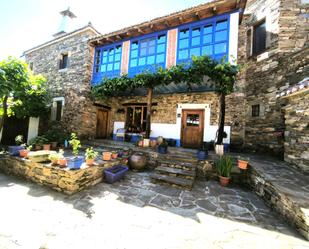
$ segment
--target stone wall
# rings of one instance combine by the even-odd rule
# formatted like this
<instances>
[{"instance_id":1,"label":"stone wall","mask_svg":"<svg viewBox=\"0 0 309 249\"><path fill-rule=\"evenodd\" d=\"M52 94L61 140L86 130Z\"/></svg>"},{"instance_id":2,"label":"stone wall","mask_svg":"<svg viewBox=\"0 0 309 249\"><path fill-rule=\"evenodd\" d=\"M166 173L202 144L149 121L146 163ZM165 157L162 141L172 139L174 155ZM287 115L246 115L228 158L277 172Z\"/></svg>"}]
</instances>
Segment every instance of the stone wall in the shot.
<instances>
[{"instance_id":1,"label":"stone wall","mask_svg":"<svg viewBox=\"0 0 309 249\"><path fill-rule=\"evenodd\" d=\"M51 188L57 191L65 193L70 195L80 191L84 189L89 186L92 186L99 183L103 181L103 170L111 167L115 165L119 164L119 160L104 162L96 166L89 167L85 165L79 170L70 170L66 168L62 169L62 168L52 166L51 164L35 163L28 160L10 156L5 156L0 158L0 171L1 171L7 174L15 175L32 181Z\"/></svg>"},{"instance_id":2,"label":"stone wall","mask_svg":"<svg viewBox=\"0 0 309 249\"><path fill-rule=\"evenodd\" d=\"M244 143L245 149L256 152L266 152L274 155L283 156L284 144L284 139L281 135L284 130L284 117L281 109L282 104L276 97L277 93L283 89L298 82L304 75L308 74L308 48L304 46L308 43L308 18L303 14L308 11L308 5L299 5L300 1L288 0L265 0L261 1L253 0L248 0L244 18L240 28L239 37L239 64L243 65L242 73L238 76L245 93L245 100L244 104L245 108ZM258 56L251 56L252 36L252 27L257 23L264 19L266 20L266 51ZM252 117L252 105L260 105L260 117Z\"/></svg>"},{"instance_id":3,"label":"stone wall","mask_svg":"<svg viewBox=\"0 0 309 249\"><path fill-rule=\"evenodd\" d=\"M299 169L305 172L309 173L309 91L307 88L306 92L300 92L300 93L291 95L286 97L287 104L284 108L285 126L286 130L285 132L284 155L284 159L288 162L295 166Z\"/></svg>"},{"instance_id":4,"label":"stone wall","mask_svg":"<svg viewBox=\"0 0 309 249\"><path fill-rule=\"evenodd\" d=\"M93 49L88 44L88 39L95 35L94 31L86 29L81 32L69 36L47 46L44 46L26 54L26 60L28 63L33 62L33 70L35 74L41 74L46 77L49 89L53 97L64 97L65 101L65 105L63 110L62 125L70 131L74 131L81 135L94 136L96 131L92 128L96 125L92 123L96 121L96 110L93 106L90 96L90 86L93 58ZM62 53L67 53L69 57L69 66L65 69L59 69L59 62Z\"/></svg>"}]
</instances>

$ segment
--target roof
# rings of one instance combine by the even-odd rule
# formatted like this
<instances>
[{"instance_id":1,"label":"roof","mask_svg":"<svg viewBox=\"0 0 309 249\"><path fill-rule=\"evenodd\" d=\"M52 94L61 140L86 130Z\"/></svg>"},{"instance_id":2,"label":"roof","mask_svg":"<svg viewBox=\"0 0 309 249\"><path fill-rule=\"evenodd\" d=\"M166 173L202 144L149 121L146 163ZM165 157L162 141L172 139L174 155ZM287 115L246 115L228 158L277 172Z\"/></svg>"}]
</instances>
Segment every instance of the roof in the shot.
<instances>
[{"instance_id":1,"label":"roof","mask_svg":"<svg viewBox=\"0 0 309 249\"><path fill-rule=\"evenodd\" d=\"M136 36L147 34L166 29L178 26L195 21L201 20L210 17L217 15L226 13L238 10L240 11L240 22L242 19L243 14L246 4L247 0L214 0L216 1L209 2L193 7L164 16L157 18L135 25L124 28L107 34L99 35L89 40L91 45L101 45L118 41L130 38Z\"/></svg>"},{"instance_id":2,"label":"roof","mask_svg":"<svg viewBox=\"0 0 309 249\"><path fill-rule=\"evenodd\" d=\"M283 91L277 95L277 99L279 97L289 97L293 95L301 93L305 91L309 91L309 77L306 77L301 81L294 85Z\"/></svg>"},{"instance_id":3,"label":"roof","mask_svg":"<svg viewBox=\"0 0 309 249\"><path fill-rule=\"evenodd\" d=\"M25 51L24 51L23 55L29 54L30 53L34 51L50 45L60 41L68 38L84 31L89 30L93 31L96 35L97 35L101 34L93 27L91 23L88 23L87 25L73 31L68 33L64 33L64 34L53 39L44 43L34 47Z\"/></svg>"}]
</instances>

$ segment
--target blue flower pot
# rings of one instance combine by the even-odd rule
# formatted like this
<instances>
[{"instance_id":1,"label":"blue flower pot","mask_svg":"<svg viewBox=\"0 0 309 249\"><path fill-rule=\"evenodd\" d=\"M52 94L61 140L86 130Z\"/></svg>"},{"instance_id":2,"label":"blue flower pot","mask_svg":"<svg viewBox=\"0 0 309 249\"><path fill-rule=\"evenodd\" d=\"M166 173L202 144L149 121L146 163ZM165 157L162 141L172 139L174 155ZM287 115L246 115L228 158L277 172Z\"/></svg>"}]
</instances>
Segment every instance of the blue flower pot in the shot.
<instances>
[{"instance_id":1,"label":"blue flower pot","mask_svg":"<svg viewBox=\"0 0 309 249\"><path fill-rule=\"evenodd\" d=\"M197 154L197 159L200 160L206 160L208 157L208 151L198 151Z\"/></svg>"},{"instance_id":2,"label":"blue flower pot","mask_svg":"<svg viewBox=\"0 0 309 249\"><path fill-rule=\"evenodd\" d=\"M160 154L167 154L167 147L160 146L159 145L157 149Z\"/></svg>"},{"instance_id":3,"label":"blue flower pot","mask_svg":"<svg viewBox=\"0 0 309 249\"><path fill-rule=\"evenodd\" d=\"M228 144L223 144L224 146L224 152L227 153L230 151L230 145Z\"/></svg>"},{"instance_id":4,"label":"blue flower pot","mask_svg":"<svg viewBox=\"0 0 309 249\"><path fill-rule=\"evenodd\" d=\"M19 156L19 151L24 149L24 147L22 146L10 146L8 147L9 149L9 154L12 156Z\"/></svg>"},{"instance_id":5,"label":"blue flower pot","mask_svg":"<svg viewBox=\"0 0 309 249\"><path fill-rule=\"evenodd\" d=\"M121 165L117 165L109 169L104 170L105 182L109 183L113 183L121 179L126 175L124 174L128 171L128 167Z\"/></svg>"},{"instance_id":6,"label":"blue flower pot","mask_svg":"<svg viewBox=\"0 0 309 249\"><path fill-rule=\"evenodd\" d=\"M80 168L84 161L84 158L80 156L76 157L72 157L67 159L67 165L69 168L70 169L80 169Z\"/></svg>"}]
</instances>

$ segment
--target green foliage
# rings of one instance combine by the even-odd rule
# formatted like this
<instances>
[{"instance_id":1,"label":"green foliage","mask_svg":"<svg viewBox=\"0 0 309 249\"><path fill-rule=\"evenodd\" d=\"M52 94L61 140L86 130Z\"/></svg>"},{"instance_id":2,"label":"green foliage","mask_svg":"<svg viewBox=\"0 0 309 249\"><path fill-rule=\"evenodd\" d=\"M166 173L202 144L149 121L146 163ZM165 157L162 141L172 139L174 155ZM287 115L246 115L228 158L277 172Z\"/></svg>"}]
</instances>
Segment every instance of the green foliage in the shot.
<instances>
[{"instance_id":1,"label":"green foliage","mask_svg":"<svg viewBox=\"0 0 309 249\"><path fill-rule=\"evenodd\" d=\"M49 140L45 137L47 136L38 136L34 138L29 141L29 144L33 146L36 145L37 145L41 146L45 144L48 144Z\"/></svg>"},{"instance_id":2,"label":"green foliage","mask_svg":"<svg viewBox=\"0 0 309 249\"><path fill-rule=\"evenodd\" d=\"M85 154L85 158L88 159L94 159L98 156L98 152L93 150L93 147L89 148L87 148Z\"/></svg>"},{"instance_id":3,"label":"green foliage","mask_svg":"<svg viewBox=\"0 0 309 249\"><path fill-rule=\"evenodd\" d=\"M23 139L24 141L23 135L19 135L15 137L15 141L16 145L20 145L23 144Z\"/></svg>"},{"instance_id":4,"label":"green foliage","mask_svg":"<svg viewBox=\"0 0 309 249\"><path fill-rule=\"evenodd\" d=\"M59 125L55 123L51 125L51 128L45 133L46 139L47 137L50 142L58 142L59 144L63 144L65 140L69 138L70 136L70 134L63 130L63 128Z\"/></svg>"},{"instance_id":5,"label":"green foliage","mask_svg":"<svg viewBox=\"0 0 309 249\"><path fill-rule=\"evenodd\" d=\"M69 140L69 144L72 146L73 152L72 152L74 156L78 156L79 150L81 147L80 139L79 141L76 134L76 133L71 133L71 139Z\"/></svg>"},{"instance_id":6,"label":"green foliage","mask_svg":"<svg viewBox=\"0 0 309 249\"><path fill-rule=\"evenodd\" d=\"M217 171L220 176L227 177L229 178L232 170L233 165L231 157L228 155L223 155L225 156L221 156L216 162L216 165Z\"/></svg>"},{"instance_id":7,"label":"green foliage","mask_svg":"<svg viewBox=\"0 0 309 249\"><path fill-rule=\"evenodd\" d=\"M103 99L107 97L120 95L138 88L153 88L160 85L168 85L172 83L177 84L186 83L190 89L191 84L201 84L205 81L205 77L207 77L214 83L215 91L226 95L232 93L234 85L239 68L236 66L224 61L224 59L220 62L214 60L207 56L201 56L199 57L193 57L191 63L184 64L173 66L167 69L160 67L154 72L145 71L131 78L126 75L123 75L117 78L104 78L100 85L94 86L92 92L94 97L98 99Z\"/></svg>"},{"instance_id":8,"label":"green foliage","mask_svg":"<svg viewBox=\"0 0 309 249\"><path fill-rule=\"evenodd\" d=\"M57 161L63 157L64 156L60 153L56 153L54 154L50 154L48 158L49 160L53 161Z\"/></svg>"}]
</instances>

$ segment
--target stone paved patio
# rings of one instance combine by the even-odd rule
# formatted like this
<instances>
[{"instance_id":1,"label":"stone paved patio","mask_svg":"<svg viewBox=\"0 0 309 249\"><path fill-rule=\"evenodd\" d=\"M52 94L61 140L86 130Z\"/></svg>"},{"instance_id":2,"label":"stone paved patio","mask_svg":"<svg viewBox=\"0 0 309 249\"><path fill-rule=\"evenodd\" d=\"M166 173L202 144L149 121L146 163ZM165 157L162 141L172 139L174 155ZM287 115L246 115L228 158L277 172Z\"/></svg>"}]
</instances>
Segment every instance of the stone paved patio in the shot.
<instances>
[{"instance_id":1,"label":"stone paved patio","mask_svg":"<svg viewBox=\"0 0 309 249\"><path fill-rule=\"evenodd\" d=\"M144 249L203 248L249 248L285 248L309 248L309 243L301 237L274 212L264 205L263 201L251 192L235 187L223 188L213 181L205 182L197 181L192 192L184 191L164 186L156 185L150 182L148 172L140 173L130 172L125 180L112 185L102 183L92 188L70 197L61 194L35 184L0 174L0 245L0 249L13 248L100 248L119 249L140 248Z\"/></svg>"}]
</instances>

